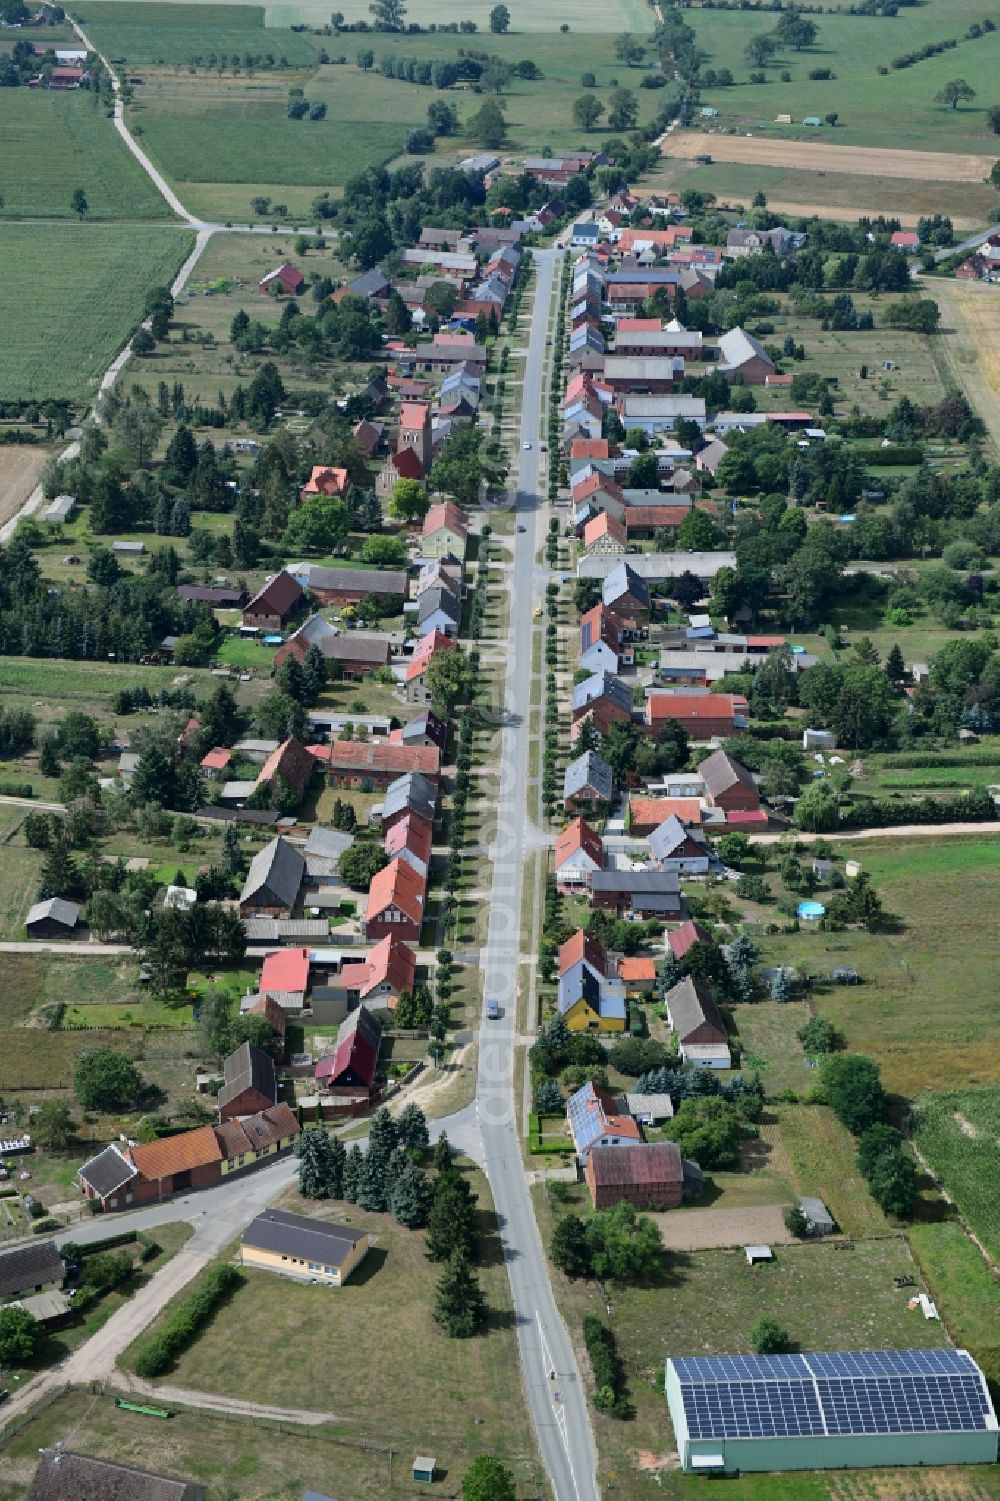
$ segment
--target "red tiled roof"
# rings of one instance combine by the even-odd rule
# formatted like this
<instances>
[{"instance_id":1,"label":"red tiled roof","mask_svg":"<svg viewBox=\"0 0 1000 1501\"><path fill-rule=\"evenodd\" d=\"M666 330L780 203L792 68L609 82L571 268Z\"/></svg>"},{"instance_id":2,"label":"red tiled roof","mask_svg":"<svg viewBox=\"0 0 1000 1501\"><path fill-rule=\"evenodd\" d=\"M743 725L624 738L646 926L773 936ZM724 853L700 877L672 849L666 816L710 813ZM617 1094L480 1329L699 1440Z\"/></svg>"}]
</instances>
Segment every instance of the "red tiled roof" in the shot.
<instances>
[{"instance_id":1,"label":"red tiled roof","mask_svg":"<svg viewBox=\"0 0 1000 1501\"><path fill-rule=\"evenodd\" d=\"M262 993L276 991L303 992L308 988L309 974L309 951L305 948L288 948L274 951L264 958L259 987Z\"/></svg>"},{"instance_id":2,"label":"red tiled roof","mask_svg":"<svg viewBox=\"0 0 1000 1501\"><path fill-rule=\"evenodd\" d=\"M350 483L347 469L319 465L312 467L310 477L300 491L302 497L318 495L331 496L344 496Z\"/></svg>"},{"instance_id":3,"label":"red tiled roof","mask_svg":"<svg viewBox=\"0 0 1000 1501\"><path fill-rule=\"evenodd\" d=\"M584 545L589 548L606 535L610 535L614 539L624 545L627 541L627 533L626 526L613 517L608 512L602 511L587 523L584 530ZM629 510L626 509L626 518Z\"/></svg>"},{"instance_id":4,"label":"red tiled roof","mask_svg":"<svg viewBox=\"0 0 1000 1501\"><path fill-rule=\"evenodd\" d=\"M422 861L426 866L430 861L433 838L431 825L418 814L410 812L394 823L385 835L384 848L390 859L394 858L405 849Z\"/></svg>"},{"instance_id":5,"label":"red tiled roof","mask_svg":"<svg viewBox=\"0 0 1000 1501\"><path fill-rule=\"evenodd\" d=\"M619 960L618 969L619 977L625 982L637 983L656 980L656 967L655 962L652 958L634 957L623 957Z\"/></svg>"},{"instance_id":6,"label":"red tiled roof","mask_svg":"<svg viewBox=\"0 0 1000 1501\"><path fill-rule=\"evenodd\" d=\"M436 746L411 746L359 741L334 741L329 745L326 763L332 772L356 772L363 774L367 771L402 774L414 771L435 779L440 773L440 752Z\"/></svg>"},{"instance_id":7,"label":"red tiled roof","mask_svg":"<svg viewBox=\"0 0 1000 1501\"><path fill-rule=\"evenodd\" d=\"M401 403L399 419L399 429L422 429L426 424L430 408L427 402L405 400Z\"/></svg>"},{"instance_id":8,"label":"red tiled roof","mask_svg":"<svg viewBox=\"0 0 1000 1501\"><path fill-rule=\"evenodd\" d=\"M657 827L671 815L675 815L686 824L701 824L701 803L698 797L652 797L648 798L632 797L629 805L630 827Z\"/></svg>"},{"instance_id":9,"label":"red tiled roof","mask_svg":"<svg viewBox=\"0 0 1000 1501\"><path fill-rule=\"evenodd\" d=\"M639 528L649 526L667 528L679 527L691 512L691 507L664 505L662 506L626 506L625 515L626 527Z\"/></svg>"},{"instance_id":10,"label":"red tiled roof","mask_svg":"<svg viewBox=\"0 0 1000 1501\"><path fill-rule=\"evenodd\" d=\"M229 764L232 754L230 749L223 747L216 747L209 751L201 760L200 764L203 768L213 770L224 770Z\"/></svg>"},{"instance_id":11,"label":"red tiled roof","mask_svg":"<svg viewBox=\"0 0 1000 1501\"><path fill-rule=\"evenodd\" d=\"M431 506L425 515L422 527L423 536L428 537L445 527L465 537L469 532L469 520L465 513L454 503L446 500Z\"/></svg>"},{"instance_id":12,"label":"red tiled roof","mask_svg":"<svg viewBox=\"0 0 1000 1501\"><path fill-rule=\"evenodd\" d=\"M426 891L426 882L408 862L397 857L375 875L370 885L366 914L366 920L370 921L390 906L395 906L413 922L421 923Z\"/></svg>"},{"instance_id":13,"label":"red tiled roof","mask_svg":"<svg viewBox=\"0 0 1000 1501\"><path fill-rule=\"evenodd\" d=\"M595 1186L654 1186L664 1184L680 1184L683 1180L683 1168L679 1146L672 1141L593 1147L590 1154L590 1164Z\"/></svg>"},{"instance_id":14,"label":"red tiled roof","mask_svg":"<svg viewBox=\"0 0 1000 1501\"><path fill-rule=\"evenodd\" d=\"M419 642L412 658L407 664L406 681L410 682L423 674L431 657L435 652L443 650L452 650L457 648L457 641L436 630L426 634Z\"/></svg>"},{"instance_id":15,"label":"red tiled roof","mask_svg":"<svg viewBox=\"0 0 1000 1501\"><path fill-rule=\"evenodd\" d=\"M602 977L607 975L607 956L603 946L583 929L579 929L560 946L558 958L559 972L562 976L577 963L585 959Z\"/></svg>"},{"instance_id":16,"label":"red tiled roof","mask_svg":"<svg viewBox=\"0 0 1000 1501\"><path fill-rule=\"evenodd\" d=\"M604 865L604 849L602 839L580 816L571 822L567 828L558 835L555 846L555 868L557 872L569 858L581 851L588 856L600 869Z\"/></svg>"},{"instance_id":17,"label":"red tiled roof","mask_svg":"<svg viewBox=\"0 0 1000 1501\"><path fill-rule=\"evenodd\" d=\"M731 825L737 827L766 827L768 823L768 816L765 810L759 809L755 810L727 810L725 819L727 826Z\"/></svg>"},{"instance_id":18,"label":"red tiled roof","mask_svg":"<svg viewBox=\"0 0 1000 1501\"><path fill-rule=\"evenodd\" d=\"M404 990L412 992L416 973L416 955L414 949L393 935L388 935L371 949L364 963L366 973L359 990L362 1001L374 989L387 982L397 995Z\"/></svg>"},{"instance_id":19,"label":"red tiled roof","mask_svg":"<svg viewBox=\"0 0 1000 1501\"><path fill-rule=\"evenodd\" d=\"M607 459L609 455L609 447L608 440L604 438L576 438L571 441L570 455L571 459Z\"/></svg>"},{"instance_id":20,"label":"red tiled roof","mask_svg":"<svg viewBox=\"0 0 1000 1501\"><path fill-rule=\"evenodd\" d=\"M138 1144L129 1149L129 1154L135 1166L146 1179L153 1180L168 1177L222 1160L222 1154L212 1126L204 1126L170 1137L166 1137L152 1143Z\"/></svg>"},{"instance_id":21,"label":"red tiled roof","mask_svg":"<svg viewBox=\"0 0 1000 1501\"><path fill-rule=\"evenodd\" d=\"M683 959L689 950L695 943L710 941L711 936L707 930L695 921L687 920L666 934L667 942L676 958Z\"/></svg>"},{"instance_id":22,"label":"red tiled roof","mask_svg":"<svg viewBox=\"0 0 1000 1501\"><path fill-rule=\"evenodd\" d=\"M648 721L670 719L686 720L711 719L746 713L747 700L740 695L710 694L651 694L646 701Z\"/></svg>"},{"instance_id":23,"label":"red tiled roof","mask_svg":"<svg viewBox=\"0 0 1000 1501\"><path fill-rule=\"evenodd\" d=\"M270 782L279 776L283 779L297 796L301 797L313 774L315 763L309 749L295 738L290 738L284 742L268 757L256 779L257 787Z\"/></svg>"}]
</instances>

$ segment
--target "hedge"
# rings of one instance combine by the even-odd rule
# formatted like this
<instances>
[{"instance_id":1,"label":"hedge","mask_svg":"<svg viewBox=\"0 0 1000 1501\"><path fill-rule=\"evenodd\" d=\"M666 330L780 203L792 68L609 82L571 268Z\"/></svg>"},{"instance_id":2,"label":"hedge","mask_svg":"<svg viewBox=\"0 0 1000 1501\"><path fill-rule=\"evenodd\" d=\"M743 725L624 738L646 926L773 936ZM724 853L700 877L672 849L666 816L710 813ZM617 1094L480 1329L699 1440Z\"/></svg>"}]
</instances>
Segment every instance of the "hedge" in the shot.
<instances>
[{"instance_id":1,"label":"hedge","mask_svg":"<svg viewBox=\"0 0 1000 1501\"><path fill-rule=\"evenodd\" d=\"M614 1416L622 1418L629 1416L629 1406L625 1390L624 1372L616 1348L614 1334L599 1319L591 1315L586 1315L583 1320L583 1335L593 1371L595 1383L594 1403L597 1408Z\"/></svg>"},{"instance_id":2,"label":"hedge","mask_svg":"<svg viewBox=\"0 0 1000 1501\"><path fill-rule=\"evenodd\" d=\"M529 1132L528 1151L532 1154L561 1154L573 1151L573 1144L570 1138L566 1137L543 1141L541 1137L541 1128L540 1117L535 1113L531 1113L528 1118Z\"/></svg>"},{"instance_id":3,"label":"hedge","mask_svg":"<svg viewBox=\"0 0 1000 1501\"><path fill-rule=\"evenodd\" d=\"M31 799L34 795L34 790L31 784L5 781L0 781L0 795Z\"/></svg>"},{"instance_id":4,"label":"hedge","mask_svg":"<svg viewBox=\"0 0 1000 1501\"><path fill-rule=\"evenodd\" d=\"M990 767L1000 764L1000 748L993 750L955 752L897 753L887 754L880 758L881 769L918 769L955 768L965 766L983 766Z\"/></svg>"},{"instance_id":5,"label":"hedge","mask_svg":"<svg viewBox=\"0 0 1000 1501\"><path fill-rule=\"evenodd\" d=\"M243 1273L232 1265L225 1263L211 1268L203 1274L194 1290L174 1307L161 1329L141 1346L134 1360L134 1370L141 1378L148 1379L162 1375L186 1346L190 1344L218 1306L244 1281Z\"/></svg>"},{"instance_id":6,"label":"hedge","mask_svg":"<svg viewBox=\"0 0 1000 1501\"><path fill-rule=\"evenodd\" d=\"M977 788L965 794L946 799L938 799L928 796L919 799L894 801L870 799L858 799L848 808L842 809L839 827L887 827L910 824L939 824L957 822L992 821L999 815L991 794L984 788Z\"/></svg>"},{"instance_id":7,"label":"hedge","mask_svg":"<svg viewBox=\"0 0 1000 1501\"><path fill-rule=\"evenodd\" d=\"M859 450L858 456L866 467L901 466L922 465L924 456L923 451L919 446L890 444L883 448Z\"/></svg>"}]
</instances>

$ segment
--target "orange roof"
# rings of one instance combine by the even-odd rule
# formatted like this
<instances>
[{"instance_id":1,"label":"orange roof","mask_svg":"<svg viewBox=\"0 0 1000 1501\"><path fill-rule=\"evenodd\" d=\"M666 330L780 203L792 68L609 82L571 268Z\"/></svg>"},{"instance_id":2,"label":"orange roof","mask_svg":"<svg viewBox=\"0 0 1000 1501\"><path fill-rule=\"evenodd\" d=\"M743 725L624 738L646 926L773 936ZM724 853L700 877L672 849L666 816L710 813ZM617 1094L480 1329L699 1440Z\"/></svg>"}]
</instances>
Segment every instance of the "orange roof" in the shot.
<instances>
[{"instance_id":1,"label":"orange roof","mask_svg":"<svg viewBox=\"0 0 1000 1501\"><path fill-rule=\"evenodd\" d=\"M602 976L607 975L607 957L603 946L583 929L579 929L560 945L558 959L560 976L564 974L577 963L584 959Z\"/></svg>"},{"instance_id":2,"label":"orange roof","mask_svg":"<svg viewBox=\"0 0 1000 1501\"><path fill-rule=\"evenodd\" d=\"M364 964L366 972L360 987L361 999L382 984L388 982L396 994L404 990L412 992L416 971L416 955L414 949L393 935L387 935L367 954Z\"/></svg>"},{"instance_id":3,"label":"orange roof","mask_svg":"<svg viewBox=\"0 0 1000 1501\"><path fill-rule=\"evenodd\" d=\"M257 786L267 783L280 775L296 795L301 797L313 774L315 763L307 748L293 737L284 742L268 757L256 779Z\"/></svg>"},{"instance_id":4,"label":"orange roof","mask_svg":"<svg viewBox=\"0 0 1000 1501\"><path fill-rule=\"evenodd\" d=\"M555 869L559 870L570 857L581 851L591 859L599 868L603 868L604 858L604 850L602 838L581 818L576 818L570 824L557 838L555 848Z\"/></svg>"},{"instance_id":5,"label":"orange roof","mask_svg":"<svg viewBox=\"0 0 1000 1501\"><path fill-rule=\"evenodd\" d=\"M746 713L748 700L740 695L718 694L651 694L645 702L649 721L661 719L712 719Z\"/></svg>"},{"instance_id":6,"label":"orange roof","mask_svg":"<svg viewBox=\"0 0 1000 1501\"><path fill-rule=\"evenodd\" d=\"M128 1150L135 1166L146 1179L153 1180L168 1177L222 1160L222 1153L213 1126L204 1126L147 1144L137 1144Z\"/></svg>"},{"instance_id":7,"label":"orange roof","mask_svg":"<svg viewBox=\"0 0 1000 1501\"><path fill-rule=\"evenodd\" d=\"M433 837L431 825L418 814L409 811L405 816L392 825L385 835L384 844L385 852L392 859L405 849L426 864L430 862Z\"/></svg>"},{"instance_id":8,"label":"orange roof","mask_svg":"<svg viewBox=\"0 0 1000 1501\"><path fill-rule=\"evenodd\" d=\"M617 332L630 332L637 333L660 332L663 326L661 320L656 318L622 318L617 321Z\"/></svg>"},{"instance_id":9,"label":"orange roof","mask_svg":"<svg viewBox=\"0 0 1000 1501\"><path fill-rule=\"evenodd\" d=\"M626 528L623 524L606 512L602 511L587 523L584 530L584 545L589 548L606 535L611 537L624 545L627 540L627 533Z\"/></svg>"},{"instance_id":10,"label":"orange roof","mask_svg":"<svg viewBox=\"0 0 1000 1501\"><path fill-rule=\"evenodd\" d=\"M308 988L309 972L309 951L305 948L287 948L268 953L263 962L259 988L262 993L280 991L303 992Z\"/></svg>"},{"instance_id":11,"label":"orange roof","mask_svg":"<svg viewBox=\"0 0 1000 1501\"><path fill-rule=\"evenodd\" d=\"M412 429L423 428L428 418L429 408L428 403L417 401L403 401L400 408L399 425L400 429Z\"/></svg>"},{"instance_id":12,"label":"orange roof","mask_svg":"<svg viewBox=\"0 0 1000 1501\"><path fill-rule=\"evenodd\" d=\"M606 438L580 438L572 439L570 453L570 457L574 459L607 459L609 455L609 444Z\"/></svg>"},{"instance_id":13,"label":"orange roof","mask_svg":"<svg viewBox=\"0 0 1000 1501\"><path fill-rule=\"evenodd\" d=\"M748 647L768 649L780 647L786 644L786 637L776 635L768 636L761 635L759 636L747 636L747 643Z\"/></svg>"},{"instance_id":14,"label":"orange roof","mask_svg":"<svg viewBox=\"0 0 1000 1501\"><path fill-rule=\"evenodd\" d=\"M219 770L224 770L228 765L231 759L232 753L230 749L223 747L216 747L209 751L201 760L200 764L204 769Z\"/></svg>"},{"instance_id":15,"label":"orange roof","mask_svg":"<svg viewBox=\"0 0 1000 1501\"><path fill-rule=\"evenodd\" d=\"M299 493L303 496L320 495L343 495L349 486L349 477L347 469L320 465L312 467L310 477Z\"/></svg>"},{"instance_id":16,"label":"orange roof","mask_svg":"<svg viewBox=\"0 0 1000 1501\"><path fill-rule=\"evenodd\" d=\"M419 642L411 659L407 665L405 681L409 682L422 675L426 668L431 657L438 651L456 649L457 641L436 630L426 634Z\"/></svg>"},{"instance_id":17,"label":"orange roof","mask_svg":"<svg viewBox=\"0 0 1000 1501\"><path fill-rule=\"evenodd\" d=\"M693 241L693 227L684 225L672 225L665 230L647 229L626 229L619 235L618 247L621 252L631 251L637 243L650 244L658 248L671 248L679 241Z\"/></svg>"},{"instance_id":18,"label":"orange roof","mask_svg":"<svg viewBox=\"0 0 1000 1501\"><path fill-rule=\"evenodd\" d=\"M574 480L571 484L574 502L577 504L602 491L624 505L625 499L623 490L612 480L599 471L595 471L585 477Z\"/></svg>"},{"instance_id":19,"label":"orange roof","mask_svg":"<svg viewBox=\"0 0 1000 1501\"><path fill-rule=\"evenodd\" d=\"M656 977L656 967L655 962L652 958L632 957L623 957L619 960L618 971L621 981L636 983L654 981Z\"/></svg>"},{"instance_id":20,"label":"orange roof","mask_svg":"<svg viewBox=\"0 0 1000 1501\"><path fill-rule=\"evenodd\" d=\"M669 528L679 526L691 512L691 507L664 505L662 506L625 506L626 526L637 527L649 526Z\"/></svg>"},{"instance_id":21,"label":"orange roof","mask_svg":"<svg viewBox=\"0 0 1000 1501\"><path fill-rule=\"evenodd\" d=\"M440 752L436 746L410 746L364 741L333 741L328 748L327 766L334 772L363 772L394 773L418 772L435 779L440 772Z\"/></svg>"},{"instance_id":22,"label":"orange roof","mask_svg":"<svg viewBox=\"0 0 1000 1501\"><path fill-rule=\"evenodd\" d=\"M629 805L630 827L657 827L673 814L686 824L701 824L701 808L700 799L696 797L665 797L655 798L632 797Z\"/></svg>"},{"instance_id":23,"label":"orange roof","mask_svg":"<svg viewBox=\"0 0 1000 1501\"><path fill-rule=\"evenodd\" d=\"M398 907L412 922L421 923L427 883L408 862L397 857L375 875L370 885L366 916L368 921L392 905Z\"/></svg>"},{"instance_id":24,"label":"orange roof","mask_svg":"<svg viewBox=\"0 0 1000 1501\"><path fill-rule=\"evenodd\" d=\"M446 500L431 506L425 515L421 533L426 537L445 527L464 536L468 534L469 522L464 512L451 501Z\"/></svg>"}]
</instances>

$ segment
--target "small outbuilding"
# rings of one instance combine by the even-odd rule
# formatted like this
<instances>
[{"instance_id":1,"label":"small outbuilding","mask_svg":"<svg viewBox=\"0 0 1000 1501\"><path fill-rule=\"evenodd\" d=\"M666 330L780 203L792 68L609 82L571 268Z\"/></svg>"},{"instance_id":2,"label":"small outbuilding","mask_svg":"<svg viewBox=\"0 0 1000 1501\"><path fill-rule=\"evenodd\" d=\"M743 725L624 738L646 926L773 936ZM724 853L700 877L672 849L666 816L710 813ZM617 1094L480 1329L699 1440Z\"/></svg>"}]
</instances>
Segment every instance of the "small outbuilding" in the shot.
<instances>
[{"instance_id":1,"label":"small outbuilding","mask_svg":"<svg viewBox=\"0 0 1000 1501\"><path fill-rule=\"evenodd\" d=\"M798 1200L798 1206L806 1220L808 1234L813 1237L819 1237L832 1234L835 1228L835 1223L832 1216L821 1199L810 1196L801 1196Z\"/></svg>"},{"instance_id":2,"label":"small outbuilding","mask_svg":"<svg viewBox=\"0 0 1000 1501\"><path fill-rule=\"evenodd\" d=\"M759 1264L767 1263L775 1260L770 1246L763 1244L757 1244L745 1246L745 1253L748 1264L751 1268Z\"/></svg>"},{"instance_id":3,"label":"small outbuilding","mask_svg":"<svg viewBox=\"0 0 1000 1501\"><path fill-rule=\"evenodd\" d=\"M413 1462L412 1471L412 1478L413 1482L433 1483L436 1467L436 1461L435 1457L417 1456Z\"/></svg>"},{"instance_id":4,"label":"small outbuilding","mask_svg":"<svg viewBox=\"0 0 1000 1501\"><path fill-rule=\"evenodd\" d=\"M30 909L26 919L26 931L29 939L65 939L71 937L79 921L81 909L78 904L55 897L37 903Z\"/></svg>"},{"instance_id":5,"label":"small outbuilding","mask_svg":"<svg viewBox=\"0 0 1000 1501\"><path fill-rule=\"evenodd\" d=\"M836 737L832 732L825 730L808 728L803 730L802 745L803 750L807 752L828 752L836 749Z\"/></svg>"}]
</instances>

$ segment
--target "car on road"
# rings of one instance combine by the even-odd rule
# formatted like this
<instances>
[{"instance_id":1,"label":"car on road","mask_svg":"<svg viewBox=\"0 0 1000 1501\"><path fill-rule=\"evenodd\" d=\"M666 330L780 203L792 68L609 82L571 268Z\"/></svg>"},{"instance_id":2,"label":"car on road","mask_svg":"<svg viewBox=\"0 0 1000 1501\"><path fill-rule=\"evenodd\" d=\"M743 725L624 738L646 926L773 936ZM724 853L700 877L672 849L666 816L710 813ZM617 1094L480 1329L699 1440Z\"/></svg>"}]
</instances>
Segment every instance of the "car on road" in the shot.
<instances>
[{"instance_id":1,"label":"car on road","mask_svg":"<svg viewBox=\"0 0 1000 1501\"><path fill-rule=\"evenodd\" d=\"M539 444L541 452L547 452L547 444L543 442Z\"/></svg>"},{"instance_id":2,"label":"car on road","mask_svg":"<svg viewBox=\"0 0 1000 1501\"><path fill-rule=\"evenodd\" d=\"M539 619L542 617L543 613L541 606L536 606L533 612L534 619Z\"/></svg>"},{"instance_id":3,"label":"car on road","mask_svg":"<svg viewBox=\"0 0 1000 1501\"><path fill-rule=\"evenodd\" d=\"M521 524L517 524L517 533L526 533L526 527Z\"/></svg>"},{"instance_id":4,"label":"car on road","mask_svg":"<svg viewBox=\"0 0 1000 1501\"><path fill-rule=\"evenodd\" d=\"M532 447L531 441L525 441L522 445L523 451L530 451Z\"/></svg>"},{"instance_id":5,"label":"car on road","mask_svg":"<svg viewBox=\"0 0 1000 1501\"><path fill-rule=\"evenodd\" d=\"M498 1020L501 1016L499 1002L493 998L489 998L486 1003L487 1017L488 1020Z\"/></svg>"}]
</instances>

